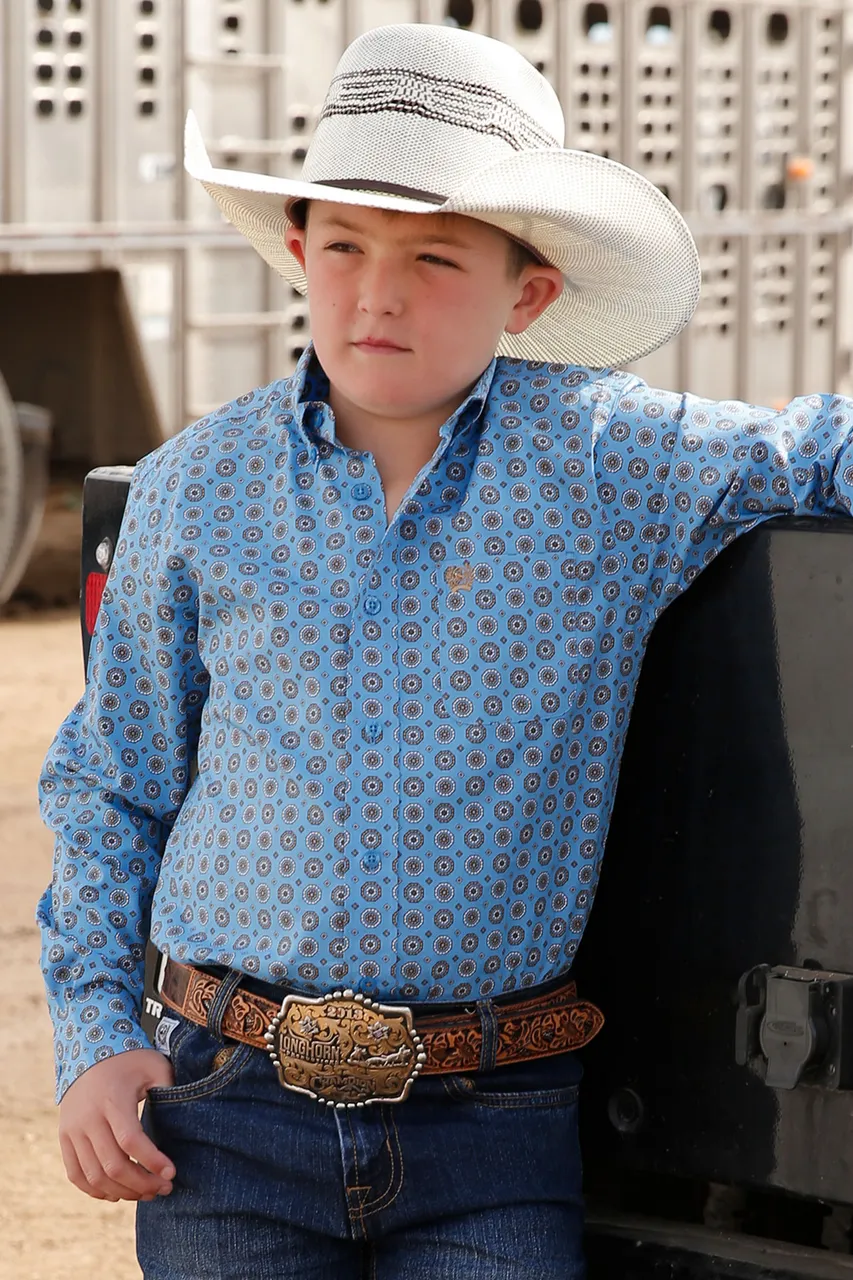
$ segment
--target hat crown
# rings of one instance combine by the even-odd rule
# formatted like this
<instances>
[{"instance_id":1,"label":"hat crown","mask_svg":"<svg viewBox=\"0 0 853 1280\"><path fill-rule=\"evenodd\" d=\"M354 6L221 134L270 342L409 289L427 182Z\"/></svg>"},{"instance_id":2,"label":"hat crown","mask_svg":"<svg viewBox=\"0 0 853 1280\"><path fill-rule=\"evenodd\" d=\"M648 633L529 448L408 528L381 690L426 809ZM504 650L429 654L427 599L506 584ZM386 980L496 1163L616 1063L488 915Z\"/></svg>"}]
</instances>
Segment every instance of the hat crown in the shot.
<instances>
[{"instance_id":1,"label":"hat crown","mask_svg":"<svg viewBox=\"0 0 853 1280\"><path fill-rule=\"evenodd\" d=\"M520 151L563 148L565 122L557 95L542 75L515 48L488 37L450 27L422 24L400 24L369 30L348 47L336 68L301 174L306 181L418 194L443 200L480 169Z\"/></svg>"}]
</instances>

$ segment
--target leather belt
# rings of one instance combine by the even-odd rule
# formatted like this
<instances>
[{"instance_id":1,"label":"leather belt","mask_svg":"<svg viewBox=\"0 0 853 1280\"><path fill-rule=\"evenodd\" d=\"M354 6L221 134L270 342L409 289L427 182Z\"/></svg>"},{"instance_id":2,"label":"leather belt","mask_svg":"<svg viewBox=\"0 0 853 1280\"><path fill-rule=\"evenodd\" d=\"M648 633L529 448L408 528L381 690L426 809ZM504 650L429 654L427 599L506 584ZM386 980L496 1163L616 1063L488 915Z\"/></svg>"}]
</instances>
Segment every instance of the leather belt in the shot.
<instances>
[{"instance_id":1,"label":"leather belt","mask_svg":"<svg viewBox=\"0 0 853 1280\"><path fill-rule=\"evenodd\" d=\"M458 1012L414 1013L406 1006L380 1004L350 990L315 998L290 993L279 1003L239 986L228 1003L221 1023L222 1035L264 1050L271 1056L283 1085L337 1107L404 1100L417 1074L471 1073L480 1069L483 1034L481 1019L476 1009L462 1006ZM489 1006L497 1067L578 1049L589 1042L603 1026L603 1014L593 1003L578 998L574 981L535 995L524 994ZM161 970L160 995L166 1005L194 1023L207 1026L208 1012L222 980L203 970L168 959Z\"/></svg>"}]
</instances>

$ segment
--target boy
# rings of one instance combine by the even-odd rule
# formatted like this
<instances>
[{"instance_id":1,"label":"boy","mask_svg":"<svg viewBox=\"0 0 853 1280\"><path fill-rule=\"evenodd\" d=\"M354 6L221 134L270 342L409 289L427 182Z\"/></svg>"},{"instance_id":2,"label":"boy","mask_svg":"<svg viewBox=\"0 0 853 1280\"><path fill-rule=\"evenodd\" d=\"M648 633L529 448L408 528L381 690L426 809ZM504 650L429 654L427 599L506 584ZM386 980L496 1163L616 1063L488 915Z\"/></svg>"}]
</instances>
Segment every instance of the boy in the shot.
<instances>
[{"instance_id":1,"label":"boy","mask_svg":"<svg viewBox=\"0 0 853 1280\"><path fill-rule=\"evenodd\" d=\"M564 151L562 117L552 89L517 52L488 38L440 27L402 26L371 31L349 47L334 76L300 182L212 169L190 120L186 164L269 263L310 298L313 340L292 378L252 392L190 428L139 463L99 619L85 696L60 729L43 774L43 814L58 836L54 883L40 905L46 976L56 1030L63 1154L70 1179L94 1197L138 1199L138 1253L146 1277L575 1277L583 1275L576 1049L599 1029L599 1012L577 998L567 976L592 901L640 659L655 617L737 533L779 512L850 511L852 402L820 395L798 400L781 413L660 392L615 369L666 342L688 322L700 290L696 250L680 214L640 175L596 156ZM147 1048L138 1026L143 945L149 934L164 955L162 1055Z\"/></svg>"}]
</instances>

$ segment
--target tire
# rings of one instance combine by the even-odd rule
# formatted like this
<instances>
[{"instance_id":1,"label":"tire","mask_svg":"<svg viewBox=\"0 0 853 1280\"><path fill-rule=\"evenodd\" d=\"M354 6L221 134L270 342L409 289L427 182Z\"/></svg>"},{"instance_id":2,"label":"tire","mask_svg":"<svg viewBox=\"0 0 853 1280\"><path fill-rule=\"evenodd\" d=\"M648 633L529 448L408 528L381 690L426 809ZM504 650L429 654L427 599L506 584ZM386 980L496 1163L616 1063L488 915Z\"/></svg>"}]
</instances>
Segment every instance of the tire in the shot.
<instances>
[{"instance_id":1,"label":"tire","mask_svg":"<svg viewBox=\"0 0 853 1280\"><path fill-rule=\"evenodd\" d=\"M0 374L0 605L8 598L13 588L10 571L15 554L18 527L23 498L23 455L15 410L4 380Z\"/></svg>"}]
</instances>

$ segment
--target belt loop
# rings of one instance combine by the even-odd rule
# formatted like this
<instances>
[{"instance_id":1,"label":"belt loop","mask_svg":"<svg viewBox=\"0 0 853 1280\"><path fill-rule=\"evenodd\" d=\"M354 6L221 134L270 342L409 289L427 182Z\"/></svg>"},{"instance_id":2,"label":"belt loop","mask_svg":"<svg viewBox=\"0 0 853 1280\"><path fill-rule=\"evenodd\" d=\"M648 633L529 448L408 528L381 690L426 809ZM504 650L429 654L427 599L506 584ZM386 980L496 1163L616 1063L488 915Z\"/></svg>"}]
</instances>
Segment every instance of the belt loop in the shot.
<instances>
[{"instance_id":1,"label":"belt loop","mask_svg":"<svg viewBox=\"0 0 853 1280\"><path fill-rule=\"evenodd\" d=\"M476 1007L480 1022L482 1035L479 1070L488 1071L495 1069L497 1055L499 1030L496 1011L493 1004L489 999L476 1002Z\"/></svg>"},{"instance_id":2,"label":"belt loop","mask_svg":"<svg viewBox=\"0 0 853 1280\"><path fill-rule=\"evenodd\" d=\"M224 1037L222 1031L222 1024L225 1013L230 1002L245 975L241 971L231 970L222 980L208 1009L207 1028L216 1039L224 1042Z\"/></svg>"}]
</instances>

